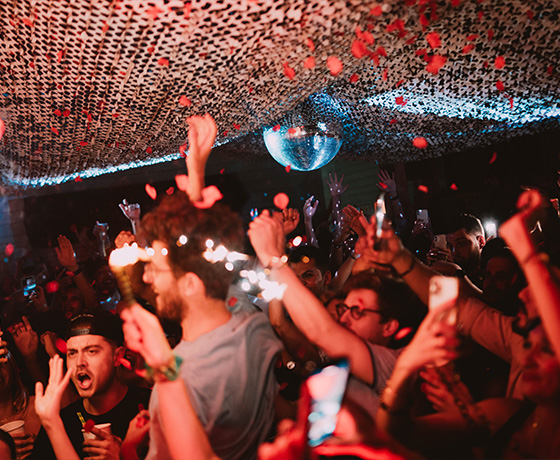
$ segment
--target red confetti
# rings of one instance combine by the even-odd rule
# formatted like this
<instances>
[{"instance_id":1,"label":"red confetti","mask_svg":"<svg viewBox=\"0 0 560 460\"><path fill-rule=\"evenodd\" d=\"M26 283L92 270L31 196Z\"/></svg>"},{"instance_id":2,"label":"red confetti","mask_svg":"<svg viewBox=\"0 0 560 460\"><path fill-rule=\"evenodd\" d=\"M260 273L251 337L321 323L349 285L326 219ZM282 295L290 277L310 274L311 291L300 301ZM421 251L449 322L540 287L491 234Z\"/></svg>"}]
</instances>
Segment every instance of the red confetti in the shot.
<instances>
[{"instance_id":1,"label":"red confetti","mask_svg":"<svg viewBox=\"0 0 560 460\"><path fill-rule=\"evenodd\" d=\"M237 130L239 130L241 127L239 124L233 123L233 128Z\"/></svg>"},{"instance_id":2,"label":"red confetti","mask_svg":"<svg viewBox=\"0 0 560 460\"><path fill-rule=\"evenodd\" d=\"M462 53L465 54L466 54L473 50L476 47L472 44L468 44L462 49Z\"/></svg>"},{"instance_id":3,"label":"red confetti","mask_svg":"<svg viewBox=\"0 0 560 460\"><path fill-rule=\"evenodd\" d=\"M378 184L381 188L385 190L386 189L388 188L388 185L382 182L379 182Z\"/></svg>"},{"instance_id":4,"label":"red confetti","mask_svg":"<svg viewBox=\"0 0 560 460\"><path fill-rule=\"evenodd\" d=\"M502 69L505 65L505 59L503 56L499 56L497 57L496 57L494 65L495 65L496 69Z\"/></svg>"},{"instance_id":5,"label":"red confetti","mask_svg":"<svg viewBox=\"0 0 560 460\"><path fill-rule=\"evenodd\" d=\"M184 95L179 98L179 105L180 103L183 107L184 106L188 107L192 105L192 102Z\"/></svg>"},{"instance_id":6,"label":"red confetti","mask_svg":"<svg viewBox=\"0 0 560 460\"><path fill-rule=\"evenodd\" d=\"M387 57L387 53L384 47L380 46L376 49L376 53L382 56Z\"/></svg>"},{"instance_id":7,"label":"red confetti","mask_svg":"<svg viewBox=\"0 0 560 460\"><path fill-rule=\"evenodd\" d=\"M102 28L102 32L105 33L107 32L109 28L109 24L105 21L102 23L104 24Z\"/></svg>"},{"instance_id":8,"label":"red confetti","mask_svg":"<svg viewBox=\"0 0 560 460\"><path fill-rule=\"evenodd\" d=\"M496 161L497 157L497 152L493 152L491 159L489 160L489 164L493 164Z\"/></svg>"},{"instance_id":9,"label":"red confetti","mask_svg":"<svg viewBox=\"0 0 560 460\"><path fill-rule=\"evenodd\" d=\"M62 116L67 117L69 116L71 112L69 112L71 111L67 109L63 111Z\"/></svg>"},{"instance_id":10,"label":"red confetti","mask_svg":"<svg viewBox=\"0 0 560 460\"><path fill-rule=\"evenodd\" d=\"M435 49L441 46L441 42L439 34L436 32L432 32L428 34L427 33L426 39L432 49Z\"/></svg>"},{"instance_id":11,"label":"red confetti","mask_svg":"<svg viewBox=\"0 0 560 460\"><path fill-rule=\"evenodd\" d=\"M553 66L551 65L550 64L547 68L547 73L552 76L553 72ZM0 133L0 137L1 139L1 135Z\"/></svg>"},{"instance_id":12,"label":"red confetti","mask_svg":"<svg viewBox=\"0 0 560 460\"><path fill-rule=\"evenodd\" d=\"M306 44L309 48L311 52L314 52L315 50L315 46L311 38L307 38L306 43Z\"/></svg>"},{"instance_id":13,"label":"red confetti","mask_svg":"<svg viewBox=\"0 0 560 460\"><path fill-rule=\"evenodd\" d=\"M448 59L444 56L438 55L434 55L429 63L426 68L427 71L435 75L436 75L447 60Z\"/></svg>"},{"instance_id":14,"label":"red confetti","mask_svg":"<svg viewBox=\"0 0 560 460\"><path fill-rule=\"evenodd\" d=\"M389 123L389 124L393 124L397 123L397 120L395 119L391 119Z\"/></svg>"},{"instance_id":15,"label":"red confetti","mask_svg":"<svg viewBox=\"0 0 560 460\"><path fill-rule=\"evenodd\" d=\"M155 188L149 184L146 184L145 186L145 190L148 195L154 200L157 198L157 192Z\"/></svg>"},{"instance_id":16,"label":"red confetti","mask_svg":"<svg viewBox=\"0 0 560 460\"><path fill-rule=\"evenodd\" d=\"M31 19L30 19L26 17L21 18L21 19L24 25L28 26L29 27L33 27L34 25Z\"/></svg>"},{"instance_id":17,"label":"red confetti","mask_svg":"<svg viewBox=\"0 0 560 460\"><path fill-rule=\"evenodd\" d=\"M278 193L274 198L273 202L276 207L282 210L283 210L288 207L289 201L289 197L284 193Z\"/></svg>"},{"instance_id":18,"label":"red confetti","mask_svg":"<svg viewBox=\"0 0 560 460\"><path fill-rule=\"evenodd\" d=\"M80 141L80 146L83 147L87 146L88 144L88 142L86 141Z\"/></svg>"},{"instance_id":19,"label":"red confetti","mask_svg":"<svg viewBox=\"0 0 560 460\"><path fill-rule=\"evenodd\" d=\"M288 174L291 170L291 165L287 165L285 168L285 170Z\"/></svg>"},{"instance_id":20,"label":"red confetti","mask_svg":"<svg viewBox=\"0 0 560 460\"><path fill-rule=\"evenodd\" d=\"M1 118L0 121L0 138L1 140L5 132L5 124L3 120Z\"/></svg>"},{"instance_id":21,"label":"red confetti","mask_svg":"<svg viewBox=\"0 0 560 460\"><path fill-rule=\"evenodd\" d=\"M160 13L162 13L165 11L160 9L155 6L152 7L147 10L146 11L146 15L150 16L153 20L156 20Z\"/></svg>"},{"instance_id":22,"label":"red confetti","mask_svg":"<svg viewBox=\"0 0 560 460\"><path fill-rule=\"evenodd\" d=\"M51 130L54 134L59 135L59 130L58 132L57 128L51 126Z\"/></svg>"},{"instance_id":23,"label":"red confetti","mask_svg":"<svg viewBox=\"0 0 560 460\"><path fill-rule=\"evenodd\" d=\"M199 209L207 209L212 207L216 201L222 200L223 196L217 187L213 185L207 187L202 190L202 201L196 202L192 204Z\"/></svg>"},{"instance_id":24,"label":"red confetti","mask_svg":"<svg viewBox=\"0 0 560 460\"><path fill-rule=\"evenodd\" d=\"M147 52L150 54L153 54L155 51L155 46L151 46L147 48Z\"/></svg>"},{"instance_id":25,"label":"red confetti","mask_svg":"<svg viewBox=\"0 0 560 460\"><path fill-rule=\"evenodd\" d=\"M413 141L413 145L417 148L422 149L426 148L428 145L428 144L427 140L423 137L416 137Z\"/></svg>"},{"instance_id":26,"label":"red confetti","mask_svg":"<svg viewBox=\"0 0 560 460\"><path fill-rule=\"evenodd\" d=\"M387 81L387 76L388 70L389 69L385 68L382 75L382 79L383 81Z\"/></svg>"},{"instance_id":27,"label":"red confetti","mask_svg":"<svg viewBox=\"0 0 560 460\"><path fill-rule=\"evenodd\" d=\"M58 51L57 56L57 62L60 63L64 55L64 51L63 50L59 50L61 51Z\"/></svg>"},{"instance_id":28,"label":"red confetti","mask_svg":"<svg viewBox=\"0 0 560 460\"><path fill-rule=\"evenodd\" d=\"M429 24L429 21L425 15L423 14L421 14L420 17L420 22L424 30Z\"/></svg>"},{"instance_id":29,"label":"red confetti","mask_svg":"<svg viewBox=\"0 0 560 460\"><path fill-rule=\"evenodd\" d=\"M60 117L61 115L62 117L62 112L58 109L57 108L54 112L54 114Z\"/></svg>"},{"instance_id":30,"label":"red confetti","mask_svg":"<svg viewBox=\"0 0 560 460\"><path fill-rule=\"evenodd\" d=\"M427 53L427 49L420 49L415 52L415 54L418 56L425 55Z\"/></svg>"},{"instance_id":31,"label":"red confetti","mask_svg":"<svg viewBox=\"0 0 560 460\"><path fill-rule=\"evenodd\" d=\"M91 432L95 425L95 422L92 420L90 419L89 418L83 426L83 428L84 432L88 433Z\"/></svg>"},{"instance_id":32,"label":"red confetti","mask_svg":"<svg viewBox=\"0 0 560 460\"><path fill-rule=\"evenodd\" d=\"M356 83L358 81L359 77L360 76L355 73L354 74L353 73L349 79L350 82L352 83Z\"/></svg>"},{"instance_id":33,"label":"red confetti","mask_svg":"<svg viewBox=\"0 0 560 460\"><path fill-rule=\"evenodd\" d=\"M504 89L504 85L502 81L498 80L496 83L496 87L499 91L503 91Z\"/></svg>"},{"instance_id":34,"label":"red confetti","mask_svg":"<svg viewBox=\"0 0 560 460\"><path fill-rule=\"evenodd\" d=\"M187 147L187 142L179 147L179 151L182 157L185 158L186 158L187 155L186 155L185 151Z\"/></svg>"},{"instance_id":35,"label":"red confetti","mask_svg":"<svg viewBox=\"0 0 560 460\"><path fill-rule=\"evenodd\" d=\"M288 134L292 135L292 136L297 134L298 130L297 128L293 127L288 129Z\"/></svg>"},{"instance_id":36,"label":"red confetti","mask_svg":"<svg viewBox=\"0 0 560 460\"><path fill-rule=\"evenodd\" d=\"M57 338L55 341L55 345L57 349L60 353L65 354L67 353L67 346L66 342L62 339L61 338Z\"/></svg>"},{"instance_id":37,"label":"red confetti","mask_svg":"<svg viewBox=\"0 0 560 460\"><path fill-rule=\"evenodd\" d=\"M379 5L377 5L370 10L369 14L377 17L382 15L383 11L382 12L382 7Z\"/></svg>"},{"instance_id":38,"label":"red confetti","mask_svg":"<svg viewBox=\"0 0 560 460\"><path fill-rule=\"evenodd\" d=\"M397 332L395 335L395 339L397 340L401 340L402 339L411 333L412 333L412 328L408 327L405 327Z\"/></svg>"},{"instance_id":39,"label":"red confetti","mask_svg":"<svg viewBox=\"0 0 560 460\"><path fill-rule=\"evenodd\" d=\"M418 186L418 188L419 191L427 194L429 190L427 186L423 185Z\"/></svg>"},{"instance_id":40,"label":"red confetti","mask_svg":"<svg viewBox=\"0 0 560 460\"><path fill-rule=\"evenodd\" d=\"M367 44L372 45L374 44L375 40L375 39L371 33L366 31L362 33L362 38Z\"/></svg>"},{"instance_id":41,"label":"red confetti","mask_svg":"<svg viewBox=\"0 0 560 460\"><path fill-rule=\"evenodd\" d=\"M487 32L487 34L488 40L492 40L494 35L494 31L490 29Z\"/></svg>"},{"instance_id":42,"label":"red confetti","mask_svg":"<svg viewBox=\"0 0 560 460\"><path fill-rule=\"evenodd\" d=\"M398 81L395 85L396 89L397 88L403 84L404 83L404 79L403 81L402 79Z\"/></svg>"},{"instance_id":43,"label":"red confetti","mask_svg":"<svg viewBox=\"0 0 560 460\"><path fill-rule=\"evenodd\" d=\"M291 80L295 77L295 71L294 69L290 67L288 63L284 63L283 65L283 69L285 76Z\"/></svg>"},{"instance_id":44,"label":"red confetti","mask_svg":"<svg viewBox=\"0 0 560 460\"><path fill-rule=\"evenodd\" d=\"M175 177L175 181L178 189L185 192L188 190L188 176L183 174L181 175L176 175Z\"/></svg>"},{"instance_id":45,"label":"red confetti","mask_svg":"<svg viewBox=\"0 0 560 460\"><path fill-rule=\"evenodd\" d=\"M534 14L532 10L530 9L529 8L526 12L526 14L529 20L532 20L534 18Z\"/></svg>"},{"instance_id":46,"label":"red confetti","mask_svg":"<svg viewBox=\"0 0 560 460\"><path fill-rule=\"evenodd\" d=\"M477 34L472 34L466 37L467 42L468 41L473 41L477 38L478 38L479 35Z\"/></svg>"},{"instance_id":47,"label":"red confetti","mask_svg":"<svg viewBox=\"0 0 560 460\"><path fill-rule=\"evenodd\" d=\"M231 307L232 307L237 303L238 299L235 297L231 297L228 301L228 306Z\"/></svg>"},{"instance_id":48,"label":"red confetti","mask_svg":"<svg viewBox=\"0 0 560 460\"><path fill-rule=\"evenodd\" d=\"M458 190L458 188L456 184L454 183L452 183L450 187L451 190L456 191Z\"/></svg>"},{"instance_id":49,"label":"red confetti","mask_svg":"<svg viewBox=\"0 0 560 460\"><path fill-rule=\"evenodd\" d=\"M5 254L8 258L9 257L13 254L14 250L14 248L13 244L10 243L6 245L5 250Z\"/></svg>"},{"instance_id":50,"label":"red confetti","mask_svg":"<svg viewBox=\"0 0 560 460\"><path fill-rule=\"evenodd\" d=\"M419 36L415 35L413 36L407 40L406 41L405 43L409 45L414 44L416 41L418 37Z\"/></svg>"},{"instance_id":51,"label":"red confetti","mask_svg":"<svg viewBox=\"0 0 560 460\"><path fill-rule=\"evenodd\" d=\"M279 131L281 127L278 123L277 125L276 125L271 129L275 132Z\"/></svg>"},{"instance_id":52,"label":"red confetti","mask_svg":"<svg viewBox=\"0 0 560 460\"><path fill-rule=\"evenodd\" d=\"M513 111L514 105L514 101L513 97L510 97L509 100L510 105L510 109L512 109Z\"/></svg>"},{"instance_id":53,"label":"red confetti","mask_svg":"<svg viewBox=\"0 0 560 460\"><path fill-rule=\"evenodd\" d=\"M169 61L165 58L161 58L156 62L161 66L169 66Z\"/></svg>"},{"instance_id":54,"label":"red confetti","mask_svg":"<svg viewBox=\"0 0 560 460\"><path fill-rule=\"evenodd\" d=\"M480 21L481 21L484 16L484 11L480 10L479 10L477 14L479 22Z\"/></svg>"},{"instance_id":55,"label":"red confetti","mask_svg":"<svg viewBox=\"0 0 560 460\"><path fill-rule=\"evenodd\" d=\"M354 56L358 59L362 58L368 54L368 51L365 43L357 39L354 39L354 40L351 47L351 51Z\"/></svg>"},{"instance_id":56,"label":"red confetti","mask_svg":"<svg viewBox=\"0 0 560 460\"><path fill-rule=\"evenodd\" d=\"M309 56L304 62L303 64L305 68L310 69L314 68L316 66L316 62L314 57L313 56Z\"/></svg>"},{"instance_id":57,"label":"red confetti","mask_svg":"<svg viewBox=\"0 0 560 460\"><path fill-rule=\"evenodd\" d=\"M150 154L152 153L152 149L151 147L147 147L146 150L147 153Z\"/></svg>"},{"instance_id":58,"label":"red confetti","mask_svg":"<svg viewBox=\"0 0 560 460\"><path fill-rule=\"evenodd\" d=\"M397 105L405 106L408 101L409 100L405 100L403 96L398 96L395 101Z\"/></svg>"},{"instance_id":59,"label":"red confetti","mask_svg":"<svg viewBox=\"0 0 560 460\"><path fill-rule=\"evenodd\" d=\"M333 56L329 56L327 60L327 66L329 69L332 75L336 77L343 69L343 63L337 57Z\"/></svg>"},{"instance_id":60,"label":"red confetti","mask_svg":"<svg viewBox=\"0 0 560 460\"><path fill-rule=\"evenodd\" d=\"M168 195L172 195L174 192L174 187L170 187L166 190L166 194Z\"/></svg>"},{"instance_id":61,"label":"red confetti","mask_svg":"<svg viewBox=\"0 0 560 460\"><path fill-rule=\"evenodd\" d=\"M83 179L78 175L74 180L76 183L83 182Z\"/></svg>"}]
</instances>

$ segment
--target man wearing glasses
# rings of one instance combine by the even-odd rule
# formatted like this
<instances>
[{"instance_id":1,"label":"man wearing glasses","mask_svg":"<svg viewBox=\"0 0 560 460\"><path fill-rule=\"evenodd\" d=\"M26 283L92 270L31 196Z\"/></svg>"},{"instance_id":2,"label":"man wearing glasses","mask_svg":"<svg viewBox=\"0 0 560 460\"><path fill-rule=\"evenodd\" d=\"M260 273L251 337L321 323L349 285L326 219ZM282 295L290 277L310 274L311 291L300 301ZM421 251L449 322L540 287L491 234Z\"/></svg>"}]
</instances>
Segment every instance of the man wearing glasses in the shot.
<instances>
[{"instance_id":1,"label":"man wearing glasses","mask_svg":"<svg viewBox=\"0 0 560 460\"><path fill-rule=\"evenodd\" d=\"M339 321L335 321L317 298L301 283L296 274L284 260L284 239L280 221L265 212L250 224L249 237L258 257L264 266L268 268L272 279L286 286L283 302L294 323L307 338L325 352L330 359L345 357L349 359L353 376L348 387L348 395L374 415L379 404L379 395L391 373L399 352L398 347L405 345L398 338L412 338L412 328L421 322L417 312L424 312L425 308L420 301L404 283L387 279L382 280L372 272L364 272L350 281L345 301L337 306Z\"/></svg>"}]
</instances>

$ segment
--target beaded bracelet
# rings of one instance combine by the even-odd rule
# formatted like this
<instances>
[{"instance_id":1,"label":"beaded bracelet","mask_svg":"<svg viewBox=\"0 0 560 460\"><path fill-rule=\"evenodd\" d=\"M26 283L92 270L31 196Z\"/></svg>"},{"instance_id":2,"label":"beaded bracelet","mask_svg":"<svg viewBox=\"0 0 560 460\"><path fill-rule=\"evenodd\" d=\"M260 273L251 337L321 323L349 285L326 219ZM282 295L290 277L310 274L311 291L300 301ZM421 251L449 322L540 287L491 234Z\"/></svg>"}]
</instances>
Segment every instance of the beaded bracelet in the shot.
<instances>
[{"instance_id":1,"label":"beaded bracelet","mask_svg":"<svg viewBox=\"0 0 560 460\"><path fill-rule=\"evenodd\" d=\"M155 369L145 363L145 368L149 377L157 381L161 381L165 380L170 381L175 381L179 376L179 368L183 362L183 358L174 354L173 355L174 359L172 365L165 365L157 369Z\"/></svg>"}]
</instances>

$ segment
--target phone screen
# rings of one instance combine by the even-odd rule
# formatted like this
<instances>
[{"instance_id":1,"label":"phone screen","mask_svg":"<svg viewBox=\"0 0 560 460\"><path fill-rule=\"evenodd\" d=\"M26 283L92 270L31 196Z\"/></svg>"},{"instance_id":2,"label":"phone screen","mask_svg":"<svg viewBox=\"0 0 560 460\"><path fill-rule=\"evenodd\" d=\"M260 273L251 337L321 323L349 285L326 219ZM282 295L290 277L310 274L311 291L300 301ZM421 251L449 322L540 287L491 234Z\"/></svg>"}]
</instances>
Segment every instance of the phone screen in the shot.
<instances>
[{"instance_id":1,"label":"phone screen","mask_svg":"<svg viewBox=\"0 0 560 460\"><path fill-rule=\"evenodd\" d=\"M305 383L306 391L309 396L310 404L310 408L308 418L308 445L312 447L318 446L331 436L335 429L341 404L346 388L349 372L349 364L347 360L341 360L336 363L325 367L310 376Z\"/></svg>"}]
</instances>

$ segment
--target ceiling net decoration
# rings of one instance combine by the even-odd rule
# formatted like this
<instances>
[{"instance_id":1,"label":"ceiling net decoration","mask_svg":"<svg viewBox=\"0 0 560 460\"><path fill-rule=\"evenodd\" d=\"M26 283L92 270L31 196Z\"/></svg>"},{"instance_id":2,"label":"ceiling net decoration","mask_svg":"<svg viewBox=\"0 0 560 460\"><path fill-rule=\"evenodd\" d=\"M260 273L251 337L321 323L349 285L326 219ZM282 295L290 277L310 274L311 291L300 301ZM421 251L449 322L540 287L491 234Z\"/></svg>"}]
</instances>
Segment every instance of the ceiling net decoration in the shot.
<instances>
[{"instance_id":1,"label":"ceiling net decoration","mask_svg":"<svg viewBox=\"0 0 560 460\"><path fill-rule=\"evenodd\" d=\"M289 112L304 101L317 114L342 118L344 135L339 156L388 162L417 160L489 144L515 136L559 128L560 6L556 0L390 0L380 3L362 1L292 0L137 1L133 0L0 0L0 117L7 127L0 143L0 182L7 190L45 185L177 158L187 138L185 119L191 114L211 113L219 126L218 145L232 141L231 150L244 157L267 154L262 139L262 129L289 122Z\"/></svg>"}]
</instances>

